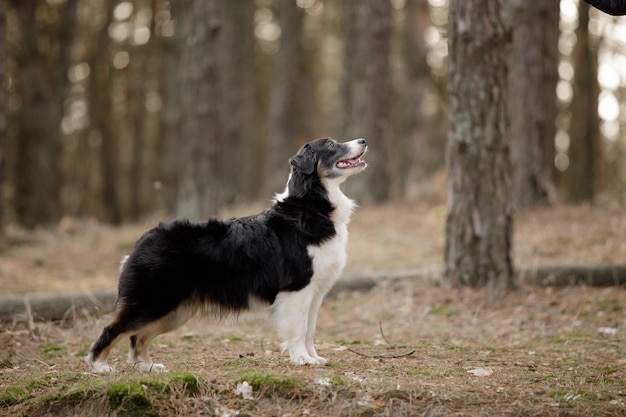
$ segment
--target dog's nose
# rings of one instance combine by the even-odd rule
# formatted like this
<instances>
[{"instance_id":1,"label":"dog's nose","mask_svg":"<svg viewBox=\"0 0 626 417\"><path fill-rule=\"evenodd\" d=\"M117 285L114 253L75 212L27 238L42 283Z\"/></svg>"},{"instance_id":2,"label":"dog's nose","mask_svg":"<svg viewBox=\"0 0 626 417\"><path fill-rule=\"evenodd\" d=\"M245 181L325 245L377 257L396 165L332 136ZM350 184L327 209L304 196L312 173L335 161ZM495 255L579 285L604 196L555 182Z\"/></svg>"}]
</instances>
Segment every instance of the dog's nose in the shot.
<instances>
[{"instance_id":1,"label":"dog's nose","mask_svg":"<svg viewBox=\"0 0 626 417\"><path fill-rule=\"evenodd\" d=\"M361 145L366 145L366 140L361 138L362 139L358 139L358 144Z\"/></svg>"}]
</instances>

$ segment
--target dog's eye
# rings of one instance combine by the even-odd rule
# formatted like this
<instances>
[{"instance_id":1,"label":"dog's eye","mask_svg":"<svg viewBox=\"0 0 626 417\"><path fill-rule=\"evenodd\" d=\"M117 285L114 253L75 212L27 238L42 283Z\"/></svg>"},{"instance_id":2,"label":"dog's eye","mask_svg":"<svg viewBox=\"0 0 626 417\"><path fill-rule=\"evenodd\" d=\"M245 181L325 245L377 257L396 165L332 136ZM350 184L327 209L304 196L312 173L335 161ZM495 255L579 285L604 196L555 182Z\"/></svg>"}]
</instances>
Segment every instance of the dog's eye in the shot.
<instances>
[{"instance_id":1,"label":"dog's eye","mask_svg":"<svg viewBox=\"0 0 626 417\"><path fill-rule=\"evenodd\" d=\"M337 144L335 142L329 141L327 143L327 148L330 150L335 150L337 148Z\"/></svg>"}]
</instances>

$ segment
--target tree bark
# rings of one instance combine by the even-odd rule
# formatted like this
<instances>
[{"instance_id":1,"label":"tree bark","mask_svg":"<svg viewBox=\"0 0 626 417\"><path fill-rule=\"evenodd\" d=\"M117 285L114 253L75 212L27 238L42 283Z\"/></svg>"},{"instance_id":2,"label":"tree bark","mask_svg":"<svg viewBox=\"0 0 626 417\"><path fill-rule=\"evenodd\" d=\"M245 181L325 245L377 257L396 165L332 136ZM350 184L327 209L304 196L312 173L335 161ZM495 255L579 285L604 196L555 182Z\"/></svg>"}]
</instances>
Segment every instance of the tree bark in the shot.
<instances>
[{"instance_id":1,"label":"tree bark","mask_svg":"<svg viewBox=\"0 0 626 417\"><path fill-rule=\"evenodd\" d=\"M506 291L514 287L512 252L513 214L510 193L511 171L506 100L507 96L507 65L509 35L502 21L502 0L452 0L449 11L449 71L450 127L447 146L448 188L448 211L446 225L445 274L455 285L483 286Z\"/></svg>"},{"instance_id":2,"label":"tree bark","mask_svg":"<svg viewBox=\"0 0 626 417\"><path fill-rule=\"evenodd\" d=\"M182 81L179 70L182 53L186 40L183 25L183 17L186 11L186 2L177 1L166 7L171 14L175 24L172 36L160 37L160 46L163 58L163 69L158 80L160 92L163 98L163 104L159 121L164 138L162 144L160 173L163 183L164 209L170 214L175 214L177 210L177 200L179 193L180 168L184 162L179 148L183 140L182 135Z\"/></svg>"},{"instance_id":3,"label":"tree bark","mask_svg":"<svg viewBox=\"0 0 626 417\"><path fill-rule=\"evenodd\" d=\"M575 34L577 40L572 56L575 73L573 83L574 92L570 110L571 114L568 132L570 137L570 146L568 151L569 161L569 166L562 175L562 189L565 200L569 202L579 202L592 200L594 196L597 171L596 159L599 158L599 118L597 110L598 106L599 85L597 79L597 66L598 60L596 50L593 45L588 32L589 18L589 5L581 2L579 6L579 24Z\"/></svg>"},{"instance_id":4,"label":"tree bark","mask_svg":"<svg viewBox=\"0 0 626 417\"><path fill-rule=\"evenodd\" d=\"M71 64L71 52L76 24L77 0L68 0L63 6L44 5L34 2L16 1L11 2L17 13L20 41L16 56L19 77L16 77L16 88L21 100L21 107L15 117L16 136L12 136L17 161L13 164L14 196L13 205L17 222L26 227L33 227L57 221L61 214L60 199L61 175L60 169L61 137L60 128L68 84L67 72ZM59 19L55 20L38 19L37 7L56 7Z\"/></svg>"},{"instance_id":5,"label":"tree bark","mask_svg":"<svg viewBox=\"0 0 626 417\"><path fill-rule=\"evenodd\" d=\"M270 194L284 190L289 169L287 161L295 152L300 144L296 140L300 120L299 91L299 83L303 62L302 34L303 18L304 11L292 0L280 0L279 5L279 23L281 30L279 49L276 55L273 72L272 87L270 91L270 97L267 162L265 171L266 181L266 192Z\"/></svg>"},{"instance_id":6,"label":"tree bark","mask_svg":"<svg viewBox=\"0 0 626 417\"><path fill-rule=\"evenodd\" d=\"M220 90L220 75L218 69L218 39L221 27L215 0L186 0L181 6L182 31L185 42L182 50L179 70L181 86L181 100L182 106L180 143L181 161L177 208L177 216L194 220L200 220L216 215L221 203L220 189L221 169L219 157L221 153L221 133L219 105L222 97Z\"/></svg>"},{"instance_id":7,"label":"tree bark","mask_svg":"<svg viewBox=\"0 0 626 417\"><path fill-rule=\"evenodd\" d=\"M252 192L254 168L258 158L254 157L253 142L258 139L255 123L255 56L254 15L256 7L253 1L245 0L221 0L219 4L221 18L218 43L220 92L223 94L220 102L221 130L223 141L220 159L227 162L222 165L221 197L223 205L247 199Z\"/></svg>"},{"instance_id":8,"label":"tree bark","mask_svg":"<svg viewBox=\"0 0 626 417\"><path fill-rule=\"evenodd\" d=\"M345 19L347 28L343 66L342 95L343 110L346 114L343 118L342 140L361 138L367 139L370 151L366 157L369 168L358 176L349 180L345 187L346 193L361 203L380 202L389 199L390 177L389 159L391 135L390 108L391 104L390 63L391 39L391 4L389 0L346 1Z\"/></svg>"},{"instance_id":9,"label":"tree bark","mask_svg":"<svg viewBox=\"0 0 626 417\"><path fill-rule=\"evenodd\" d=\"M117 187L120 169L119 160L119 139L115 132L113 121L113 106L111 94L112 87L111 74L111 62L110 39L108 31L113 18L114 3L108 2L103 12L107 14L102 25L97 32L97 37L88 63L92 69L89 86L89 110L91 134L101 138L99 148L101 185L100 196L102 211L101 218L113 224L120 224L122 220L122 211Z\"/></svg>"},{"instance_id":10,"label":"tree bark","mask_svg":"<svg viewBox=\"0 0 626 417\"><path fill-rule=\"evenodd\" d=\"M432 182L432 175L445 166L445 155L446 115L442 105L445 98L436 91L431 70L427 62L428 47L425 37L427 30L432 28L428 0L414 0L407 3L405 21L400 41L403 45L399 59L406 61L395 89L398 102L394 107L394 139L391 152L392 182L396 191L394 197L402 197L414 198L420 194L421 190ZM427 105L431 109L427 112L423 111Z\"/></svg>"},{"instance_id":11,"label":"tree bark","mask_svg":"<svg viewBox=\"0 0 626 417\"><path fill-rule=\"evenodd\" d=\"M7 75L8 77L6 61L7 63L6 17L7 9L6 0L0 0L0 235L2 234L4 225L5 210L4 209L5 204L3 191L5 174L4 169L4 161L7 126L7 112L6 103L8 96L7 86L8 84Z\"/></svg>"},{"instance_id":12,"label":"tree bark","mask_svg":"<svg viewBox=\"0 0 626 417\"><path fill-rule=\"evenodd\" d=\"M557 102L555 93L558 76L559 53L558 49L560 9L558 0L532 2L520 1L514 2L513 26L513 38L509 69L509 107L511 139L511 157L513 168L513 196L516 207L529 207L548 204L555 199L555 167L554 163L555 151L554 140L556 132Z\"/></svg>"}]
</instances>

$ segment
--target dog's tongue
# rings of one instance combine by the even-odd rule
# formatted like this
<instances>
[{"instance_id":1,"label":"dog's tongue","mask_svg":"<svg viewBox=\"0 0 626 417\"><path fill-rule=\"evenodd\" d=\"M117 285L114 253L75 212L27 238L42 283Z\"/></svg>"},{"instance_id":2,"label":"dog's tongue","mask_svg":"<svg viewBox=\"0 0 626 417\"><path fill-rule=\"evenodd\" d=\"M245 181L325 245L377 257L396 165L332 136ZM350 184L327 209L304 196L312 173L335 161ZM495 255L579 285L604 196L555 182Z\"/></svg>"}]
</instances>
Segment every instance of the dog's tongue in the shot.
<instances>
[{"instance_id":1,"label":"dog's tongue","mask_svg":"<svg viewBox=\"0 0 626 417\"><path fill-rule=\"evenodd\" d=\"M341 168L345 168L345 167L357 165L361 160L361 156L355 158L342 160L338 162L337 166Z\"/></svg>"}]
</instances>

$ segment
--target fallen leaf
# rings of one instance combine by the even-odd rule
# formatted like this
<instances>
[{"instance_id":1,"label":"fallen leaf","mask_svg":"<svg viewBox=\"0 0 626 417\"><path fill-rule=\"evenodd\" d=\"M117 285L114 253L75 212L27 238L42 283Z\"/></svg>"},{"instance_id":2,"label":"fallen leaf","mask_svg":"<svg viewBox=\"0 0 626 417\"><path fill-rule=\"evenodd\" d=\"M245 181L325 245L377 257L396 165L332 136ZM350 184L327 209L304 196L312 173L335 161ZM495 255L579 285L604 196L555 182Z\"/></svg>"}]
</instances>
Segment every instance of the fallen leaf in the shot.
<instances>
[{"instance_id":1,"label":"fallen leaf","mask_svg":"<svg viewBox=\"0 0 626 417\"><path fill-rule=\"evenodd\" d=\"M615 336L617 333L617 328L613 327L599 327L597 330L599 333L608 335Z\"/></svg>"},{"instance_id":2,"label":"fallen leaf","mask_svg":"<svg viewBox=\"0 0 626 417\"><path fill-rule=\"evenodd\" d=\"M490 368L476 368L472 369L467 371L467 372L472 374L475 376L482 377L489 376L493 374L493 370Z\"/></svg>"},{"instance_id":3,"label":"fallen leaf","mask_svg":"<svg viewBox=\"0 0 626 417\"><path fill-rule=\"evenodd\" d=\"M241 395L243 399L252 400L255 398L252 394L252 388L248 383L247 381L243 381L245 382L238 383L235 391L235 395Z\"/></svg>"},{"instance_id":4,"label":"fallen leaf","mask_svg":"<svg viewBox=\"0 0 626 417\"><path fill-rule=\"evenodd\" d=\"M330 378L318 378L314 380L314 382L315 384L327 387L330 387L332 384Z\"/></svg>"}]
</instances>

